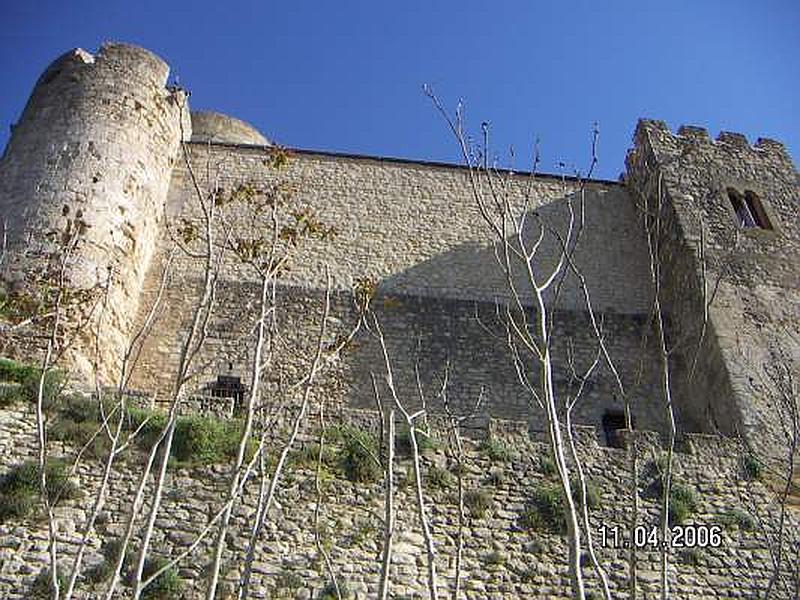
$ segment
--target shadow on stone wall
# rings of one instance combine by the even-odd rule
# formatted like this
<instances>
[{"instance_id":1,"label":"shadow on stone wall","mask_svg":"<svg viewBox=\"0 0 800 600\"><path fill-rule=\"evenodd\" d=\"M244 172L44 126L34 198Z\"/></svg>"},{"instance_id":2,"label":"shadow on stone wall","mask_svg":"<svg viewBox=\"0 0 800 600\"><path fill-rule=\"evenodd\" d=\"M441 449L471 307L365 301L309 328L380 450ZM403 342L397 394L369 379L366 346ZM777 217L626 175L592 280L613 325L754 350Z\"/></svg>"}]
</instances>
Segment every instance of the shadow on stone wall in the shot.
<instances>
[{"instance_id":1,"label":"shadow on stone wall","mask_svg":"<svg viewBox=\"0 0 800 600\"><path fill-rule=\"evenodd\" d=\"M420 407L420 388L432 412L442 412L441 383L447 369L449 382L447 396L450 407L460 414L470 413L480 395L483 399L472 426L483 427L490 417L528 421L532 431L544 430L543 413L532 396L521 385L508 348L502 319L497 311L506 287L492 247L468 241L380 281L373 305L384 332L400 397L409 409ZM655 354L641 342L647 321L641 298L647 295L646 279L641 277L642 242L624 190L606 190L586 194L586 222L575 261L586 271L591 297L611 354L633 406L637 427L663 431L656 381ZM198 356L191 390L206 391L219 375L238 376L247 384L252 342L245 334L254 330L257 283L233 279L220 281L217 315L209 322L209 339ZM280 309L279 329L288 350L277 355L271 372L265 375L265 400L279 399L288 385L302 376L313 353L319 330L324 291L317 289L281 285L278 297ZM391 403L380 346L374 336L364 331L319 380L318 397L325 397L332 405L374 408L373 375L383 404ZM570 354L579 372L593 361L598 348L577 280L569 275L559 298L559 308L553 315L554 378L560 406L577 388L567 358ZM188 323L197 275L184 268L167 290L165 313L155 327L158 337L149 341L135 385L167 390L178 359L181 340ZM585 387L584 396L573 413L575 422L599 427L606 411L621 412L624 403L609 367L601 363ZM333 295L328 346L356 320L351 293L337 290ZM537 210L543 221L565 233L568 201L578 204L579 197L563 197ZM542 243L536 269L546 269L554 265L560 245L550 232ZM535 385L539 367L527 356L524 371ZM526 221L533 225L533 214Z\"/></svg>"},{"instance_id":2,"label":"shadow on stone wall","mask_svg":"<svg viewBox=\"0 0 800 600\"><path fill-rule=\"evenodd\" d=\"M576 193L556 199L526 213L523 232L526 246L530 246L539 234L539 222L544 226L544 237L533 262L535 274L541 279L556 265L562 246L554 232L566 240L569 221L569 204L574 209L576 232L581 223L581 208L583 204L583 224L574 258L576 264L586 279L595 310L623 313L646 313L649 309L650 291L646 244L632 203L623 187L587 192L582 196ZM509 297L507 283L497 260L500 244L491 245L488 241L464 243L384 279L380 285L385 292L490 300ZM558 308L583 311L587 308L577 278L570 274L565 281L559 297ZM522 264L516 263L513 269L515 281L526 302L531 300Z\"/></svg>"}]
</instances>

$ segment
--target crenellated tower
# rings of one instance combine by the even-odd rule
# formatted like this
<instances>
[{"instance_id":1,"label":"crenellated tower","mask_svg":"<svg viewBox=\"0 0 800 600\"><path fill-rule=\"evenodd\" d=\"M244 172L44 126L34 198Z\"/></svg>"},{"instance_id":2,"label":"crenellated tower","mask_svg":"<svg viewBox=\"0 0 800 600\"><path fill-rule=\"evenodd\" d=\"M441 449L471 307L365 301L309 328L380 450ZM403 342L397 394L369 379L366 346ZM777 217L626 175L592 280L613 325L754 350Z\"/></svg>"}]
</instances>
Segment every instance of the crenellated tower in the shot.
<instances>
[{"instance_id":1,"label":"crenellated tower","mask_svg":"<svg viewBox=\"0 0 800 600\"><path fill-rule=\"evenodd\" d=\"M166 87L169 65L149 51L127 44L107 43L94 55L80 48L70 51L53 62L39 79L0 162L0 213L8 230L8 250L3 277L6 288L19 290L56 266L51 264L60 254L59 243L80 228L76 248L69 254L67 285L74 290L94 290L109 297L104 309L94 300L81 308L90 325L73 345L67 364L88 376L95 351L93 329L100 328L101 379L114 382L120 357L128 342L145 275L162 222L172 168L182 138L188 140L192 130L184 92Z\"/></svg>"},{"instance_id":2,"label":"crenellated tower","mask_svg":"<svg viewBox=\"0 0 800 600\"><path fill-rule=\"evenodd\" d=\"M628 154L626 180L640 208L648 202L651 230L657 218L662 226L658 258L663 296L669 317L669 340L677 376L674 380L678 412L691 429L744 435L751 443L773 445L783 440L779 414L792 381L800 371L800 271L800 218L798 174L782 143L760 138L752 147L741 134L723 132L713 141L703 128L682 126L675 136L662 121L641 120L636 130L634 147Z\"/></svg>"}]
</instances>

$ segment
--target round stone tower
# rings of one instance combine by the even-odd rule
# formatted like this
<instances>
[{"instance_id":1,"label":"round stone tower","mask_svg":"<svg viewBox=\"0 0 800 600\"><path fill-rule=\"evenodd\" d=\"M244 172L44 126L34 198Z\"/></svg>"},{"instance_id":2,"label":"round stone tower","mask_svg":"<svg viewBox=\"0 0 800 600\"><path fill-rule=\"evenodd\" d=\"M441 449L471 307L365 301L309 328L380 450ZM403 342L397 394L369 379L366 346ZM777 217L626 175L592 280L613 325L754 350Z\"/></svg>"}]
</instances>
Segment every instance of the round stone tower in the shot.
<instances>
[{"instance_id":1,"label":"round stone tower","mask_svg":"<svg viewBox=\"0 0 800 600\"><path fill-rule=\"evenodd\" d=\"M90 376L96 351L94 334L99 331L99 373L102 381L115 382L121 357L129 342L143 279L161 226L173 162L178 158L181 139L189 140L191 127L185 93L166 88L169 66L148 50L127 44L107 43L94 55L82 49L71 50L52 63L39 79L0 162L0 216L5 222L8 240L2 275L4 288L34 293L67 255L66 284L73 290L92 291L75 297L86 298L69 318L87 320L66 356L66 367ZM75 238L74 250L64 253L64 242ZM108 302L100 302L108 289Z\"/></svg>"},{"instance_id":2,"label":"round stone tower","mask_svg":"<svg viewBox=\"0 0 800 600\"><path fill-rule=\"evenodd\" d=\"M230 144L266 146L271 145L270 141L254 127L248 123L234 117L213 111L193 111L191 115L192 129L191 141L198 143Z\"/></svg>"}]
</instances>

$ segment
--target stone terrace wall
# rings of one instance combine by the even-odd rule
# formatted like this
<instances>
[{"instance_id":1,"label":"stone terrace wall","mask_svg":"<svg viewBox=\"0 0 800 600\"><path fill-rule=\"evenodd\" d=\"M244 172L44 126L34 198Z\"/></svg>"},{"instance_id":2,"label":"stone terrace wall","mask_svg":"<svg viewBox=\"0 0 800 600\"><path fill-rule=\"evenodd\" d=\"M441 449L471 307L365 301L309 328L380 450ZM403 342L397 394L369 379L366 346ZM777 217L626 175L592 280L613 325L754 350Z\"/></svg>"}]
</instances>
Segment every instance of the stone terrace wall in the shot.
<instances>
[{"instance_id":1,"label":"stone terrace wall","mask_svg":"<svg viewBox=\"0 0 800 600\"><path fill-rule=\"evenodd\" d=\"M559 535L525 529L520 518L535 489L550 484L540 465L546 449L527 439L518 424L494 423L491 430L513 448L511 463L493 463L468 443L466 489L485 491L492 503L483 518L469 517L465 529L463 585L465 597L478 599L569 598L565 539ZM698 509L685 524L712 527L722 515L736 509L752 515L765 529L723 531L719 548L672 549L669 576L672 593L679 598L720 598L751 597L764 590L772 568L767 536L776 514L771 494L761 483L741 480L734 445L719 438L689 437L687 452L676 454L676 480L691 487L698 497ZM279 491L255 559L253 598L316 598L326 581L315 551L312 526L314 509L313 474L308 469L291 467ZM355 484L337 478L327 484L321 527L336 570L358 599L374 598L377 592L382 509L380 484ZM219 507L227 472L223 465L192 470L180 469L168 474L163 506L153 541L155 554L168 557L187 547ZM40 518L0 524L0 595L11 600L28 598L30 584L47 562L47 527ZM397 502L399 510L391 576L396 597L422 598L425 593L425 555L423 538L413 507L410 466L406 459L399 463ZM597 447L589 434L580 436L587 475L600 492L600 504L591 514L593 526L623 527L627 519L625 451ZM90 535L91 547L85 558L87 569L101 561L100 544L120 535L141 461L130 455L113 476L100 522ZM441 594L446 594L453 584L457 515L453 487L427 490L431 522L436 542ZM65 565L76 550L77 533L98 482L98 467L90 462L77 469L82 496L56 507L61 555ZM0 412L0 471L35 455L32 412L19 406ZM239 573L238 558L246 547L245 533L253 515L258 482L247 485L243 502L235 508L226 556L226 582L234 581ZM600 560L606 566L614 597L626 598L627 550L601 546L599 538L594 541ZM179 574L189 584L185 599L202 598L202 573L211 553L208 540L179 565ZM658 554L649 548L639 554L639 588L643 598L658 598ZM649 482L644 474L640 483L642 525L649 528L656 523L658 508L644 492ZM349 413L344 420L375 428L375 417L367 413ZM440 449L423 460L425 470L449 464ZM78 598L96 597L99 592L81 578ZM641 450L644 465L656 450L643 436ZM598 594L597 581L587 566L589 589ZM788 531L798 531L794 515L789 513ZM296 580L294 590L282 586L291 576ZM784 589L777 589L774 598L788 598ZM306 429L301 446L313 440Z\"/></svg>"}]
</instances>

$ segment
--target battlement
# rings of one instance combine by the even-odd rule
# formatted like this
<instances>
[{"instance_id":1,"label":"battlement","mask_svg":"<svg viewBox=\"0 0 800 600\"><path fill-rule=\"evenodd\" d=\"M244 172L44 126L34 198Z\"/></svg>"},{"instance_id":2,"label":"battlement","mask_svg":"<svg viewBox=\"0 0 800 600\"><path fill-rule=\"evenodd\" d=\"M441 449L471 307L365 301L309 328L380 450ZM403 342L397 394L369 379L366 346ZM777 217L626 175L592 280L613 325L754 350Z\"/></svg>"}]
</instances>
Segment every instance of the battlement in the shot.
<instances>
[{"instance_id":1,"label":"battlement","mask_svg":"<svg viewBox=\"0 0 800 600\"><path fill-rule=\"evenodd\" d=\"M42 74L38 80L36 86L49 84L57 77L68 72L74 76L73 70L79 69L115 71L121 75L121 81L133 83L132 79L136 81L150 81L165 88L170 70L168 63L150 51L135 45L112 42L105 42L95 54L79 47L65 53L51 63Z\"/></svg>"},{"instance_id":2,"label":"battlement","mask_svg":"<svg viewBox=\"0 0 800 600\"><path fill-rule=\"evenodd\" d=\"M132 74L138 78L155 82L161 85L166 85L170 69L169 65L162 59L151 51L135 45L115 42L106 42L101 47L95 58L97 63L125 74L126 78Z\"/></svg>"},{"instance_id":3,"label":"battlement","mask_svg":"<svg viewBox=\"0 0 800 600\"><path fill-rule=\"evenodd\" d=\"M740 133L721 131L714 141L706 128L693 125L681 125L675 134L663 120L647 119L639 119L634 136L635 146L651 147L660 153L686 152L699 147L718 151L731 150L746 152L749 159L757 160L762 159L773 160L792 165L792 159L782 142L760 136L752 146L746 136Z\"/></svg>"},{"instance_id":4,"label":"battlement","mask_svg":"<svg viewBox=\"0 0 800 600\"><path fill-rule=\"evenodd\" d=\"M782 439L777 424L779 382L764 371L778 364L796 372L800 346L795 315L800 311L800 278L795 267L800 259L800 218L797 171L783 144L764 137L751 144L743 134L723 131L713 141L705 127L683 126L674 134L663 121L643 119L636 128L634 145L627 158L629 188L640 203L647 198L650 211L658 205L665 227L661 237L661 268L664 306L671 312L675 335L688 339L703 336L703 351L684 348L681 360L692 365L694 352L700 353L696 368L704 375L675 393L679 403L687 407L700 431L722 431L729 435L744 435L749 441L775 446ZM710 305L703 292L714 281L714 297ZM703 324L701 315L708 313L708 321Z\"/></svg>"},{"instance_id":5,"label":"battlement","mask_svg":"<svg viewBox=\"0 0 800 600\"><path fill-rule=\"evenodd\" d=\"M93 54L81 48L75 48L65 53L51 63L40 76L37 81L36 86L47 84L60 74L63 70L73 68L80 68L95 64L95 58Z\"/></svg>"}]
</instances>

